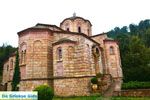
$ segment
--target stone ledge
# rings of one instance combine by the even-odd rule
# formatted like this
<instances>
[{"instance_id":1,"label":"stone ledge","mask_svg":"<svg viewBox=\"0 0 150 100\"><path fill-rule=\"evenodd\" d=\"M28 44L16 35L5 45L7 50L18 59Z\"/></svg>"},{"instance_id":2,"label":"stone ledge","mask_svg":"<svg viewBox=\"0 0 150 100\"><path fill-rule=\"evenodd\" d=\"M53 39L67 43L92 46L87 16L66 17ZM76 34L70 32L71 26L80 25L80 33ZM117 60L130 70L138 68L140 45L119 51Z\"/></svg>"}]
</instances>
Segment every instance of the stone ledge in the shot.
<instances>
[{"instance_id":1,"label":"stone ledge","mask_svg":"<svg viewBox=\"0 0 150 100\"><path fill-rule=\"evenodd\" d=\"M120 96L131 97L129 96L136 97L146 97L144 96L150 97L150 89L130 89L128 90L114 91L114 94L112 95L116 96Z\"/></svg>"},{"instance_id":2,"label":"stone ledge","mask_svg":"<svg viewBox=\"0 0 150 100\"><path fill-rule=\"evenodd\" d=\"M75 77L56 77L44 78L33 78L23 79L20 81L27 81L40 80L48 80L61 79L65 79L78 78L82 78L93 77L95 76L77 76ZM13 81L9 81L7 82L11 82Z\"/></svg>"}]
</instances>

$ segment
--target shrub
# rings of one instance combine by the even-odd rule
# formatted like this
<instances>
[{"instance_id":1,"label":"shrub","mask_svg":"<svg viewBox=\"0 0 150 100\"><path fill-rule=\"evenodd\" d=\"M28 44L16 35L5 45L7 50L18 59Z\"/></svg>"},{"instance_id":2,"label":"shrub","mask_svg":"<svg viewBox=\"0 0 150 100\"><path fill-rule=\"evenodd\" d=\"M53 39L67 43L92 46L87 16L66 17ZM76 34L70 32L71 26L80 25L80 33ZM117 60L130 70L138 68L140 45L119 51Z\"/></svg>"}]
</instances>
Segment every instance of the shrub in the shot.
<instances>
[{"instance_id":1,"label":"shrub","mask_svg":"<svg viewBox=\"0 0 150 100\"><path fill-rule=\"evenodd\" d=\"M139 82L135 81L131 81L127 83L123 83L122 85L122 89L146 89L150 88L150 82Z\"/></svg>"},{"instance_id":2,"label":"shrub","mask_svg":"<svg viewBox=\"0 0 150 100\"><path fill-rule=\"evenodd\" d=\"M97 77L93 77L92 79L91 77L91 83L96 84L98 83L98 81Z\"/></svg>"},{"instance_id":3,"label":"shrub","mask_svg":"<svg viewBox=\"0 0 150 100\"><path fill-rule=\"evenodd\" d=\"M37 87L33 90L36 91L38 91L38 100L52 100L54 95L54 93L52 89L47 85L41 85Z\"/></svg>"},{"instance_id":4,"label":"shrub","mask_svg":"<svg viewBox=\"0 0 150 100\"><path fill-rule=\"evenodd\" d=\"M96 77L99 78L103 77L103 74L99 73L98 74L97 72Z\"/></svg>"}]
</instances>

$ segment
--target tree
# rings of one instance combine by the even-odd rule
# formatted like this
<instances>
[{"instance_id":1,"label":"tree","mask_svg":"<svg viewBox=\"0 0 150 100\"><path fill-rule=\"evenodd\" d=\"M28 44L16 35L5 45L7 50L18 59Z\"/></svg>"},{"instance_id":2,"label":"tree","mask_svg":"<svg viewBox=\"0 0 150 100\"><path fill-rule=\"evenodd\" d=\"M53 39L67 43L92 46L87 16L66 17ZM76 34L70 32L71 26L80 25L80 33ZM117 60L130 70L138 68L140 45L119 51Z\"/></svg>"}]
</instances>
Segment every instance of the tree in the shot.
<instances>
[{"instance_id":1,"label":"tree","mask_svg":"<svg viewBox=\"0 0 150 100\"><path fill-rule=\"evenodd\" d=\"M17 49L16 55L16 59L14 73L12 83L12 91L18 91L18 86L20 82L20 73L19 60L19 56L18 51Z\"/></svg>"},{"instance_id":2,"label":"tree","mask_svg":"<svg viewBox=\"0 0 150 100\"><path fill-rule=\"evenodd\" d=\"M150 47L150 28L148 28L145 33L145 34L142 35L143 40L146 46L149 47Z\"/></svg>"},{"instance_id":3,"label":"tree","mask_svg":"<svg viewBox=\"0 0 150 100\"><path fill-rule=\"evenodd\" d=\"M124 80L125 82L132 81L149 81L150 79L150 78L146 78L150 75L149 67L150 61L150 49L146 47L145 46L141 39L137 36L130 36L129 39L128 45L124 46L126 44L122 44L120 45L121 51L122 65L124 76Z\"/></svg>"},{"instance_id":4,"label":"tree","mask_svg":"<svg viewBox=\"0 0 150 100\"><path fill-rule=\"evenodd\" d=\"M137 25L133 24L130 24L129 27L130 31L132 34L137 32L138 30L138 29Z\"/></svg>"},{"instance_id":5,"label":"tree","mask_svg":"<svg viewBox=\"0 0 150 100\"><path fill-rule=\"evenodd\" d=\"M127 27L128 26L123 26L120 30L121 33L127 33L128 32Z\"/></svg>"},{"instance_id":6,"label":"tree","mask_svg":"<svg viewBox=\"0 0 150 100\"><path fill-rule=\"evenodd\" d=\"M141 31L149 28L150 26L150 20L146 19L147 20L142 21L144 20L140 21L140 22L138 26L139 30L141 30Z\"/></svg>"},{"instance_id":7,"label":"tree","mask_svg":"<svg viewBox=\"0 0 150 100\"><path fill-rule=\"evenodd\" d=\"M115 27L114 30L117 34L118 33L120 32L120 28L119 27Z\"/></svg>"},{"instance_id":8,"label":"tree","mask_svg":"<svg viewBox=\"0 0 150 100\"><path fill-rule=\"evenodd\" d=\"M12 47L11 45L3 44L4 45L0 46L0 77L2 74L3 68L3 64L6 59L8 59L8 58L10 55L11 54L16 51L16 48Z\"/></svg>"}]
</instances>

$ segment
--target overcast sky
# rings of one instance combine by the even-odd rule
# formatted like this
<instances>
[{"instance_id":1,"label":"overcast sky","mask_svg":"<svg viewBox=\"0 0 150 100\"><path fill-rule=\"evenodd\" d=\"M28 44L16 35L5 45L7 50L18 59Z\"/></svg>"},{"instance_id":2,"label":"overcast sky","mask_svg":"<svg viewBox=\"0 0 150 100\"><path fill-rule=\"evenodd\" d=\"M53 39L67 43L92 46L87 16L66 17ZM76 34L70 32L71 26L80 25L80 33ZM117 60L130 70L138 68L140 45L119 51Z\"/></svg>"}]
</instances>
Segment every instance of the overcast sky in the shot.
<instances>
[{"instance_id":1,"label":"overcast sky","mask_svg":"<svg viewBox=\"0 0 150 100\"><path fill-rule=\"evenodd\" d=\"M0 44L1 46L4 42L5 43L12 45L16 47L18 44L18 39L17 32L18 32L26 28L33 26L37 23L54 24L58 26L61 21L66 18L72 16L75 11L76 15L84 18L90 20L93 26L92 25L93 33L94 35L99 33L106 32L112 29L117 26L121 27L125 25L130 25L128 24L133 23L137 24L140 20L149 19L150 19L150 0L0 0Z\"/></svg>"}]
</instances>

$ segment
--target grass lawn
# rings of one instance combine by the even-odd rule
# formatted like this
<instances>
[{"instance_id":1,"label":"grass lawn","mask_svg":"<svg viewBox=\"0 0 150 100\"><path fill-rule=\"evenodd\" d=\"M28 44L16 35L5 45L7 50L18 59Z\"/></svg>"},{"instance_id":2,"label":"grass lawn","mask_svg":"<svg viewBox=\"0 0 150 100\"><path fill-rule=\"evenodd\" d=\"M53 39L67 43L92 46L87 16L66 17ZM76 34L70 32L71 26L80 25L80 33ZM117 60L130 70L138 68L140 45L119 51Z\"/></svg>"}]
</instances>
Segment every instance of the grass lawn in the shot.
<instances>
[{"instance_id":1,"label":"grass lawn","mask_svg":"<svg viewBox=\"0 0 150 100\"><path fill-rule=\"evenodd\" d=\"M54 97L54 99L52 100L105 100L105 99L105 98L97 96L85 96L83 97L64 97L62 98L58 97ZM150 97L113 97L110 99L106 99L107 100L150 100Z\"/></svg>"}]
</instances>

